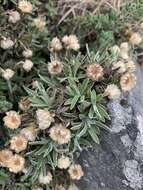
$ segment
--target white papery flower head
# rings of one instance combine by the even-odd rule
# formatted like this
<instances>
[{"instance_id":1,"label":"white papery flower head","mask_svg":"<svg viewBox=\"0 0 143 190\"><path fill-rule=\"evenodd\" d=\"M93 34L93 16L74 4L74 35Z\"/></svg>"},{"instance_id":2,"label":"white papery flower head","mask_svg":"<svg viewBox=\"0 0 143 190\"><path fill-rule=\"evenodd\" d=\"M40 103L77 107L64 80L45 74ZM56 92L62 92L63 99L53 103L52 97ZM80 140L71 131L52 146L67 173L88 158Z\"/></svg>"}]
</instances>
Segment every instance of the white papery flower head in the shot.
<instances>
[{"instance_id":1,"label":"white papery flower head","mask_svg":"<svg viewBox=\"0 0 143 190\"><path fill-rule=\"evenodd\" d=\"M126 63L126 67L127 71L133 73L131 72L135 72L136 68L136 66L134 62L135 61L130 60Z\"/></svg>"},{"instance_id":2,"label":"white papery flower head","mask_svg":"<svg viewBox=\"0 0 143 190\"><path fill-rule=\"evenodd\" d=\"M11 23L15 24L16 23L21 19L20 16L19 12L17 11L10 11L8 12L9 16L8 21Z\"/></svg>"},{"instance_id":3,"label":"white papery flower head","mask_svg":"<svg viewBox=\"0 0 143 190\"><path fill-rule=\"evenodd\" d=\"M104 93L106 94L104 95L107 95L109 99L118 99L120 97L121 93L121 92L117 85L113 84L111 84L106 87L108 88L106 88Z\"/></svg>"},{"instance_id":4,"label":"white papery flower head","mask_svg":"<svg viewBox=\"0 0 143 190\"><path fill-rule=\"evenodd\" d=\"M26 0L20 0L18 4L18 8L24 13L31 13L33 8L32 4L30 2Z\"/></svg>"},{"instance_id":5,"label":"white papery flower head","mask_svg":"<svg viewBox=\"0 0 143 190\"><path fill-rule=\"evenodd\" d=\"M31 58L33 54L32 50L28 49L27 49L23 51L22 54L25 58Z\"/></svg>"},{"instance_id":6,"label":"white papery flower head","mask_svg":"<svg viewBox=\"0 0 143 190\"><path fill-rule=\"evenodd\" d=\"M80 46L79 42L76 35L71 35L67 36L67 35L63 37L62 40L62 41L65 45L67 49L72 49L76 51L79 50Z\"/></svg>"},{"instance_id":7,"label":"white papery flower head","mask_svg":"<svg viewBox=\"0 0 143 190\"><path fill-rule=\"evenodd\" d=\"M132 73L127 72L126 74L125 72L125 74L121 76L120 83L122 91L127 92L125 91L129 91L134 88L134 87L136 83L136 76Z\"/></svg>"},{"instance_id":8,"label":"white papery flower head","mask_svg":"<svg viewBox=\"0 0 143 190\"><path fill-rule=\"evenodd\" d=\"M39 176L39 183L42 184L50 184L50 183L52 180L52 175L49 171L46 175L43 175L42 172Z\"/></svg>"},{"instance_id":9,"label":"white papery flower head","mask_svg":"<svg viewBox=\"0 0 143 190\"><path fill-rule=\"evenodd\" d=\"M53 116L48 110L44 109L38 109L36 112L37 121L40 129L43 130L44 130L50 127L51 123L55 121L54 120Z\"/></svg>"},{"instance_id":10,"label":"white papery flower head","mask_svg":"<svg viewBox=\"0 0 143 190\"><path fill-rule=\"evenodd\" d=\"M8 81L9 80L14 76L14 71L8 68L9 69L3 70L2 71L2 75L4 79Z\"/></svg>"},{"instance_id":11,"label":"white papery flower head","mask_svg":"<svg viewBox=\"0 0 143 190\"><path fill-rule=\"evenodd\" d=\"M14 42L10 39L8 38L4 38L6 39L1 40L0 44L1 48L5 50L8 49L12 48L14 46Z\"/></svg>"},{"instance_id":12,"label":"white papery flower head","mask_svg":"<svg viewBox=\"0 0 143 190\"><path fill-rule=\"evenodd\" d=\"M45 28L46 24L46 20L45 22L44 18L40 17L34 19L34 24L37 29L42 32Z\"/></svg>"},{"instance_id":13,"label":"white papery flower head","mask_svg":"<svg viewBox=\"0 0 143 190\"><path fill-rule=\"evenodd\" d=\"M75 184L71 184L68 188L67 190L79 190L77 186Z\"/></svg>"},{"instance_id":14,"label":"white papery flower head","mask_svg":"<svg viewBox=\"0 0 143 190\"><path fill-rule=\"evenodd\" d=\"M142 41L143 40L140 34L136 32L135 32L133 33L132 33L131 37L129 39L130 43L134 45L139 45Z\"/></svg>"},{"instance_id":15,"label":"white papery flower head","mask_svg":"<svg viewBox=\"0 0 143 190\"><path fill-rule=\"evenodd\" d=\"M61 124L57 124L50 129L50 135L51 139L59 144L65 144L69 142L71 138L71 134L70 130L66 128L66 127Z\"/></svg>"},{"instance_id":16,"label":"white papery flower head","mask_svg":"<svg viewBox=\"0 0 143 190\"><path fill-rule=\"evenodd\" d=\"M6 116L3 118L4 124L7 128L13 129L17 129L21 124L21 118L19 114L15 111L11 110L12 111L6 112Z\"/></svg>"},{"instance_id":17,"label":"white papery flower head","mask_svg":"<svg viewBox=\"0 0 143 190\"><path fill-rule=\"evenodd\" d=\"M62 169L66 169L70 166L71 162L69 158L70 157L65 156L61 156L58 160L58 168Z\"/></svg>"},{"instance_id":18,"label":"white papery flower head","mask_svg":"<svg viewBox=\"0 0 143 190\"><path fill-rule=\"evenodd\" d=\"M56 37L54 37L51 42L50 46L50 50L53 51L60 51L62 49L62 45L60 39Z\"/></svg>"},{"instance_id":19,"label":"white papery flower head","mask_svg":"<svg viewBox=\"0 0 143 190\"><path fill-rule=\"evenodd\" d=\"M23 64L23 69L27 72L31 71L31 70L33 66L34 65L32 61L28 59L26 59Z\"/></svg>"}]
</instances>

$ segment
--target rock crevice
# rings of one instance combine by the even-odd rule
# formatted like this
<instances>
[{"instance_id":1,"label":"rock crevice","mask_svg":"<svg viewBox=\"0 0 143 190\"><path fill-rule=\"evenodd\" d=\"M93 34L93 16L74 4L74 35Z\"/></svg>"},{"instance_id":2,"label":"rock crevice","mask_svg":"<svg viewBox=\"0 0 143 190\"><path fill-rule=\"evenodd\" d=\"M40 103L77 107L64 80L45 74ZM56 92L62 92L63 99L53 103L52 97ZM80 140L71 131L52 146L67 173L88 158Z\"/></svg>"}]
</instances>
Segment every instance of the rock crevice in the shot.
<instances>
[{"instance_id":1,"label":"rock crevice","mask_svg":"<svg viewBox=\"0 0 143 190\"><path fill-rule=\"evenodd\" d=\"M84 151L81 156L80 161L84 168L85 172L85 175L78 186L83 190L143 190L143 87L142 83L143 79L143 72L138 65L136 74L137 78L137 84L135 88L128 94L124 94L121 100L108 102L108 109L112 119L111 122L111 132L103 131L101 133L101 145L96 147L96 148Z\"/></svg>"}]
</instances>

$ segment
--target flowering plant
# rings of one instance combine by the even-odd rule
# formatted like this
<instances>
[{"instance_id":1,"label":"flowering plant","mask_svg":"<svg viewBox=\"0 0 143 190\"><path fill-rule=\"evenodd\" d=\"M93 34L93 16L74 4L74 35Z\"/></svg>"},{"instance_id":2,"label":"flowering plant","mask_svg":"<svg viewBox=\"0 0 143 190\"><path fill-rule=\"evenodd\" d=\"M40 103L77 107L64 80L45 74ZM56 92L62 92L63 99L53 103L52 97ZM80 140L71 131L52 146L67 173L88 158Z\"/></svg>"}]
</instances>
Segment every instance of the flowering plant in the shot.
<instances>
[{"instance_id":1,"label":"flowering plant","mask_svg":"<svg viewBox=\"0 0 143 190\"><path fill-rule=\"evenodd\" d=\"M134 47L142 47L142 36L139 32L126 31L126 37L128 42L120 42L104 49L100 48L96 51L91 51L89 46L81 43L79 38L74 34L55 36L51 37L47 27L46 17L41 14L37 7L43 8L41 4L36 1L30 1L22 0L18 2L12 1L12 9L5 12L5 8L8 4L7 0L2 4L1 9L3 13L1 16L3 21L1 25L0 44L1 76L0 81L1 85L0 90L1 94L0 98L0 107L2 124L0 134L3 133L0 154L0 187L5 190L14 189L26 190L30 189L35 190L49 189L60 190L78 190L74 182L81 179L84 175L84 169L79 165L77 161L79 154L84 148L93 146L93 142L99 145L100 141L100 129L110 130L106 124L106 120L110 120L106 106L109 100L121 99L122 93L126 93L133 89L136 83L135 70L135 66L133 52ZM5 29L5 22L8 23ZM39 14L38 18L35 13ZM51 18L53 16L47 15Z\"/></svg>"}]
</instances>

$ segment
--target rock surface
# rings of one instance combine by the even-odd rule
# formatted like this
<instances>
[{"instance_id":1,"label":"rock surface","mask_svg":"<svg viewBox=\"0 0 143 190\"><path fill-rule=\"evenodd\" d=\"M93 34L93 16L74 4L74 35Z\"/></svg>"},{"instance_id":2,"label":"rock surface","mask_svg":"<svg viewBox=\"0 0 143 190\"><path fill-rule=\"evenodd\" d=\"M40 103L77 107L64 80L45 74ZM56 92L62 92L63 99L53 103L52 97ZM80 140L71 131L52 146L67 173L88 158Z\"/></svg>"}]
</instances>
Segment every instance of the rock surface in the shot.
<instances>
[{"instance_id":1,"label":"rock surface","mask_svg":"<svg viewBox=\"0 0 143 190\"><path fill-rule=\"evenodd\" d=\"M112 120L111 128L111 132L102 131L101 137L102 137L100 146L96 146L93 150L87 150L82 153L80 160L85 172L85 176L83 178L80 182L79 186L81 190L143 190L143 94L143 71L137 65L137 84L135 88L128 94L123 94L122 100L110 102L108 105L109 112L111 116Z\"/></svg>"}]
</instances>

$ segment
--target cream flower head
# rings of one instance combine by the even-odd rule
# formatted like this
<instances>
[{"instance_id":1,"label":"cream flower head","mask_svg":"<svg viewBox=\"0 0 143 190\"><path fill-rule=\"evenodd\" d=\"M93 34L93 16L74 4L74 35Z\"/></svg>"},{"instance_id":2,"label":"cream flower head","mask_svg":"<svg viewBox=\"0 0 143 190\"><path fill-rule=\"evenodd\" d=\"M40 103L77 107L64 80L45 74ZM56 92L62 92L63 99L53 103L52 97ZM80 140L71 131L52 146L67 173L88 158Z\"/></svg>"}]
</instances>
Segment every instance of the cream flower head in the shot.
<instances>
[{"instance_id":1,"label":"cream flower head","mask_svg":"<svg viewBox=\"0 0 143 190\"><path fill-rule=\"evenodd\" d=\"M32 61L28 59L27 58L23 64L23 69L27 72L31 71L31 70L33 66L34 65Z\"/></svg>"},{"instance_id":2,"label":"cream flower head","mask_svg":"<svg viewBox=\"0 0 143 190\"><path fill-rule=\"evenodd\" d=\"M31 190L43 190L43 188L38 186L35 186L34 188L33 186Z\"/></svg>"},{"instance_id":3,"label":"cream flower head","mask_svg":"<svg viewBox=\"0 0 143 190\"><path fill-rule=\"evenodd\" d=\"M51 139L59 144L65 144L69 142L71 138L71 134L70 130L66 128L66 127L61 124L57 124L50 129L50 135Z\"/></svg>"},{"instance_id":4,"label":"cream flower head","mask_svg":"<svg viewBox=\"0 0 143 190\"><path fill-rule=\"evenodd\" d=\"M24 136L28 141L34 141L36 138L37 133L36 132L36 125L34 123L30 123L28 127L24 128L20 131L20 134Z\"/></svg>"},{"instance_id":5,"label":"cream flower head","mask_svg":"<svg viewBox=\"0 0 143 190\"><path fill-rule=\"evenodd\" d=\"M62 169L66 169L70 166L71 162L69 158L70 157L61 156L58 160L58 168Z\"/></svg>"},{"instance_id":6,"label":"cream flower head","mask_svg":"<svg viewBox=\"0 0 143 190\"><path fill-rule=\"evenodd\" d=\"M12 156L9 161L8 166L10 172L16 173L21 172L24 168L25 163L25 159L19 155L16 154Z\"/></svg>"},{"instance_id":7,"label":"cream flower head","mask_svg":"<svg viewBox=\"0 0 143 190\"><path fill-rule=\"evenodd\" d=\"M110 86L109 84L105 90L104 94L108 96L109 99L118 99L120 97L121 93L121 92L117 85L113 84L110 84Z\"/></svg>"},{"instance_id":8,"label":"cream flower head","mask_svg":"<svg viewBox=\"0 0 143 190\"><path fill-rule=\"evenodd\" d=\"M56 185L54 190L66 190L64 186L62 185Z\"/></svg>"},{"instance_id":9,"label":"cream flower head","mask_svg":"<svg viewBox=\"0 0 143 190\"><path fill-rule=\"evenodd\" d=\"M8 81L9 80L14 76L14 71L8 68L6 70L2 70L2 75L4 79Z\"/></svg>"},{"instance_id":10,"label":"cream flower head","mask_svg":"<svg viewBox=\"0 0 143 190\"><path fill-rule=\"evenodd\" d=\"M63 37L62 40L62 41L65 45L67 49L72 49L76 51L79 50L80 46L78 39L77 39L76 35L71 35L67 36L67 35Z\"/></svg>"},{"instance_id":11,"label":"cream flower head","mask_svg":"<svg viewBox=\"0 0 143 190\"><path fill-rule=\"evenodd\" d=\"M77 186L75 184L71 184L68 188L67 190L79 190Z\"/></svg>"},{"instance_id":12,"label":"cream flower head","mask_svg":"<svg viewBox=\"0 0 143 190\"><path fill-rule=\"evenodd\" d=\"M57 60L52 60L52 61L48 63L48 70L51 75L57 75L61 73L63 69L63 65L62 62L61 62Z\"/></svg>"},{"instance_id":13,"label":"cream flower head","mask_svg":"<svg viewBox=\"0 0 143 190\"><path fill-rule=\"evenodd\" d=\"M25 0L20 0L18 4L18 8L24 13L31 13L33 8L32 5L29 1Z\"/></svg>"},{"instance_id":14,"label":"cream flower head","mask_svg":"<svg viewBox=\"0 0 143 190\"><path fill-rule=\"evenodd\" d=\"M48 110L44 109L38 109L36 112L37 121L40 129L43 130L44 130L50 127L51 123L55 121L54 120L53 116Z\"/></svg>"},{"instance_id":15,"label":"cream flower head","mask_svg":"<svg viewBox=\"0 0 143 190\"><path fill-rule=\"evenodd\" d=\"M0 152L0 166L5 167L7 167L10 159L11 158L13 154L10 150L6 149L2 150Z\"/></svg>"},{"instance_id":16,"label":"cream flower head","mask_svg":"<svg viewBox=\"0 0 143 190\"><path fill-rule=\"evenodd\" d=\"M52 180L52 175L49 171L47 174L48 175L43 175L42 172L39 176L39 183L42 184L50 184L50 183Z\"/></svg>"},{"instance_id":17,"label":"cream flower head","mask_svg":"<svg viewBox=\"0 0 143 190\"><path fill-rule=\"evenodd\" d=\"M14 42L10 39L8 38L4 38L6 39L1 40L0 44L1 48L5 50L8 49L12 48L14 46Z\"/></svg>"},{"instance_id":18,"label":"cream flower head","mask_svg":"<svg viewBox=\"0 0 143 190\"><path fill-rule=\"evenodd\" d=\"M9 16L8 21L11 23L15 24L16 23L20 20L20 15L18 11L10 11L8 12Z\"/></svg>"},{"instance_id":19,"label":"cream flower head","mask_svg":"<svg viewBox=\"0 0 143 190\"><path fill-rule=\"evenodd\" d=\"M31 58L33 54L32 50L28 49L27 49L23 51L22 54L25 58Z\"/></svg>"},{"instance_id":20,"label":"cream flower head","mask_svg":"<svg viewBox=\"0 0 143 190\"><path fill-rule=\"evenodd\" d=\"M103 76L103 68L98 64L91 64L87 66L87 70L86 71L87 77L94 81L99 81Z\"/></svg>"},{"instance_id":21,"label":"cream flower head","mask_svg":"<svg viewBox=\"0 0 143 190\"><path fill-rule=\"evenodd\" d=\"M128 72L132 72L131 73L135 71L136 69L135 63L131 60L129 60L126 64L126 68Z\"/></svg>"},{"instance_id":22,"label":"cream flower head","mask_svg":"<svg viewBox=\"0 0 143 190\"><path fill-rule=\"evenodd\" d=\"M112 70L116 70L117 68L117 72L120 73L124 73L126 70L126 66L124 62L123 61L119 61L114 63L113 64Z\"/></svg>"},{"instance_id":23,"label":"cream flower head","mask_svg":"<svg viewBox=\"0 0 143 190\"><path fill-rule=\"evenodd\" d=\"M126 73L123 75L122 76L120 80L121 89L124 91L130 91L133 87L134 89L134 87L136 83L136 78L134 74L132 73Z\"/></svg>"},{"instance_id":24,"label":"cream flower head","mask_svg":"<svg viewBox=\"0 0 143 190\"><path fill-rule=\"evenodd\" d=\"M17 153L18 153L26 149L27 148L27 144L28 142L26 138L24 136L20 135L16 135L15 137L14 135L10 141L10 148L16 152Z\"/></svg>"},{"instance_id":25,"label":"cream flower head","mask_svg":"<svg viewBox=\"0 0 143 190\"><path fill-rule=\"evenodd\" d=\"M51 42L50 46L50 50L53 51L60 51L62 49L62 45L59 39L60 38L54 37Z\"/></svg>"},{"instance_id":26,"label":"cream flower head","mask_svg":"<svg viewBox=\"0 0 143 190\"><path fill-rule=\"evenodd\" d=\"M37 29L42 32L45 28L46 24L45 20L43 19L45 18L39 17L34 19L34 24Z\"/></svg>"},{"instance_id":27,"label":"cream flower head","mask_svg":"<svg viewBox=\"0 0 143 190\"><path fill-rule=\"evenodd\" d=\"M140 34L135 32L133 33L132 33L131 37L129 39L130 43L134 45L137 45L141 43L143 39L142 38Z\"/></svg>"},{"instance_id":28,"label":"cream flower head","mask_svg":"<svg viewBox=\"0 0 143 190\"><path fill-rule=\"evenodd\" d=\"M4 124L7 128L14 129L18 128L21 124L21 118L19 114L15 111L8 111L10 112L6 112L6 116L3 118Z\"/></svg>"},{"instance_id":29,"label":"cream flower head","mask_svg":"<svg viewBox=\"0 0 143 190\"><path fill-rule=\"evenodd\" d=\"M76 180L80 180L81 178L84 174L82 169L80 165L71 165L68 171L70 175L71 179Z\"/></svg>"}]
</instances>

